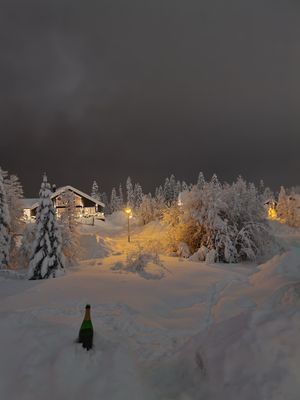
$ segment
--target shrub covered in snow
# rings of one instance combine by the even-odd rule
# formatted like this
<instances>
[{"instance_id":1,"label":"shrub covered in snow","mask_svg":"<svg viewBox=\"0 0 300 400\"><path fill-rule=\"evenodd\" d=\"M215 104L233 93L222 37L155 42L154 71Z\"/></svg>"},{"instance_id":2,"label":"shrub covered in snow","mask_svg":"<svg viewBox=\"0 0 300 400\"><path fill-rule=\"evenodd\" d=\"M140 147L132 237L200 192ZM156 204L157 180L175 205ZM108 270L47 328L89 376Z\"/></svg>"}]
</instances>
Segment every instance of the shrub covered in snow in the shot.
<instances>
[{"instance_id":1,"label":"shrub covered in snow","mask_svg":"<svg viewBox=\"0 0 300 400\"><path fill-rule=\"evenodd\" d=\"M246 183L240 176L232 185L226 184L222 185L214 174L210 182L202 182L181 194L181 204L170 207L164 214L164 223L169 226L167 242L170 252L176 251L179 256L183 242L187 244L191 253L195 253L201 248L205 248L207 254L211 254L210 261L235 262L246 260L253 260L265 253L273 242L265 216L265 212L259 195L254 185Z\"/></svg>"},{"instance_id":2,"label":"shrub covered in snow","mask_svg":"<svg viewBox=\"0 0 300 400\"><path fill-rule=\"evenodd\" d=\"M112 270L117 271L123 271L137 273L142 277L146 279L160 279L164 277L166 269L163 265L157 253L151 253L142 249L139 245L137 248L133 250L128 253L126 259L126 263L118 262L112 267Z\"/></svg>"}]
</instances>

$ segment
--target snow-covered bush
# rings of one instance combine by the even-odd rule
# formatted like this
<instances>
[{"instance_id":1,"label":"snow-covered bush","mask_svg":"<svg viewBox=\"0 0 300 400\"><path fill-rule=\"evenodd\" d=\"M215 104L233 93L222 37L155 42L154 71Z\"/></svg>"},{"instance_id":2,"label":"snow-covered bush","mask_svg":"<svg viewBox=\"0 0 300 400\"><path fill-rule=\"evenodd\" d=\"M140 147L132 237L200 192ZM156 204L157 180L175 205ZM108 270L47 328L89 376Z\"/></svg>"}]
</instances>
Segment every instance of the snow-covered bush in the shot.
<instances>
[{"instance_id":1,"label":"snow-covered bush","mask_svg":"<svg viewBox=\"0 0 300 400\"><path fill-rule=\"evenodd\" d=\"M51 198L51 188L46 176L45 174L43 180L41 187L40 194L40 203L37 210L36 221L35 241L33 245L33 250L29 266L28 278L33 280L59 276L64 272L64 259L61 246L61 234L56 219L55 210Z\"/></svg>"},{"instance_id":2,"label":"snow-covered bush","mask_svg":"<svg viewBox=\"0 0 300 400\"><path fill-rule=\"evenodd\" d=\"M151 253L143 249L139 245L137 248L129 252L127 255L125 265L121 262L117 262L112 268L113 271L120 271L136 273L142 277L146 279L160 279L164 277L166 269L163 265L158 254L156 253Z\"/></svg>"},{"instance_id":3,"label":"snow-covered bush","mask_svg":"<svg viewBox=\"0 0 300 400\"><path fill-rule=\"evenodd\" d=\"M161 262L159 257L158 254L146 252L144 251L140 248L136 249L138 250L134 250L128 253L126 259L126 269L132 272L139 272L144 271L146 267L149 263L153 263L157 265L161 265Z\"/></svg>"},{"instance_id":4,"label":"snow-covered bush","mask_svg":"<svg viewBox=\"0 0 300 400\"><path fill-rule=\"evenodd\" d=\"M214 257L209 257L217 261L230 263L246 260L253 260L265 253L273 242L265 216L265 211L256 188L253 184L248 184L240 177L232 185L226 184L222 185L214 174L210 182L204 182L181 194L181 206L175 205L169 208L164 214L164 223L168 225L167 241L170 252L180 252L180 248L182 242L188 246L191 253L194 254L202 247L208 251L215 250ZM197 258L196 254L193 259Z\"/></svg>"}]
</instances>

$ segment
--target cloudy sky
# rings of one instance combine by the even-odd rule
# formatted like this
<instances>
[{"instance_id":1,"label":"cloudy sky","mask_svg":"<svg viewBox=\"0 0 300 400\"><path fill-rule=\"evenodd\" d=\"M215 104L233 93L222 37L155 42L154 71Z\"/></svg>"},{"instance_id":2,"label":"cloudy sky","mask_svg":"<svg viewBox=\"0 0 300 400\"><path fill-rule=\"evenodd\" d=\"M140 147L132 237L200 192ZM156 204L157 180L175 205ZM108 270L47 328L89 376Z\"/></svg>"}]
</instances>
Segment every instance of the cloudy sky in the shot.
<instances>
[{"instance_id":1,"label":"cloudy sky","mask_svg":"<svg viewBox=\"0 0 300 400\"><path fill-rule=\"evenodd\" d=\"M71 184L89 192L93 178L107 191L130 175L149 191L171 173L189 182L194 180L201 169L207 177L216 172L220 178L229 181L241 174L248 179L257 181L261 178L275 189L282 184L289 186L300 183L300 3L295 0L81 0L0 0L0 166L21 177L27 195L36 195L43 171L47 171L50 180L58 185Z\"/></svg>"}]
</instances>

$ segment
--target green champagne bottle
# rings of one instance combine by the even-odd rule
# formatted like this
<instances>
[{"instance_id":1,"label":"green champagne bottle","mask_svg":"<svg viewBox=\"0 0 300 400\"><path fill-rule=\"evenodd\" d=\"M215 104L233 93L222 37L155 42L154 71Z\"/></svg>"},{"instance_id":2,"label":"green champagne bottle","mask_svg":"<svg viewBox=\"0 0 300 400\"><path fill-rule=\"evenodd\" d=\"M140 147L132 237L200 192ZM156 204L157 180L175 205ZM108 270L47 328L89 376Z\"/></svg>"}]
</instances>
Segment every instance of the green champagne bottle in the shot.
<instances>
[{"instance_id":1,"label":"green champagne bottle","mask_svg":"<svg viewBox=\"0 0 300 400\"><path fill-rule=\"evenodd\" d=\"M86 304L84 320L83 321L80 328L78 342L82 343L82 347L86 349L87 351L91 349L93 346L93 327L91 319L91 313L90 315L91 306Z\"/></svg>"}]
</instances>

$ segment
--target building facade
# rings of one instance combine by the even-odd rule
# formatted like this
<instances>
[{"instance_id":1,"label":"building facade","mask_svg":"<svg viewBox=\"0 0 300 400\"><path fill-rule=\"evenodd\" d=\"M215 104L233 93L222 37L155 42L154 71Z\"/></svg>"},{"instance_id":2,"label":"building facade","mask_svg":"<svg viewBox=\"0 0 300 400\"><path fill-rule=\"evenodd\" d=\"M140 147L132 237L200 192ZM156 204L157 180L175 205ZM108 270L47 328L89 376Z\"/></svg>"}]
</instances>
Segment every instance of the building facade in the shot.
<instances>
[{"instance_id":1,"label":"building facade","mask_svg":"<svg viewBox=\"0 0 300 400\"><path fill-rule=\"evenodd\" d=\"M104 211L105 204L81 191L73 187L68 185L58 189L53 192L51 196L51 199L55 208L58 219L65 210L67 206L68 200L68 196L71 194L73 198L76 217L79 218L83 218L96 217L94 218L105 220ZM25 221L30 222L35 219L36 214L39 203L39 199L24 199L23 204L23 213Z\"/></svg>"}]
</instances>

